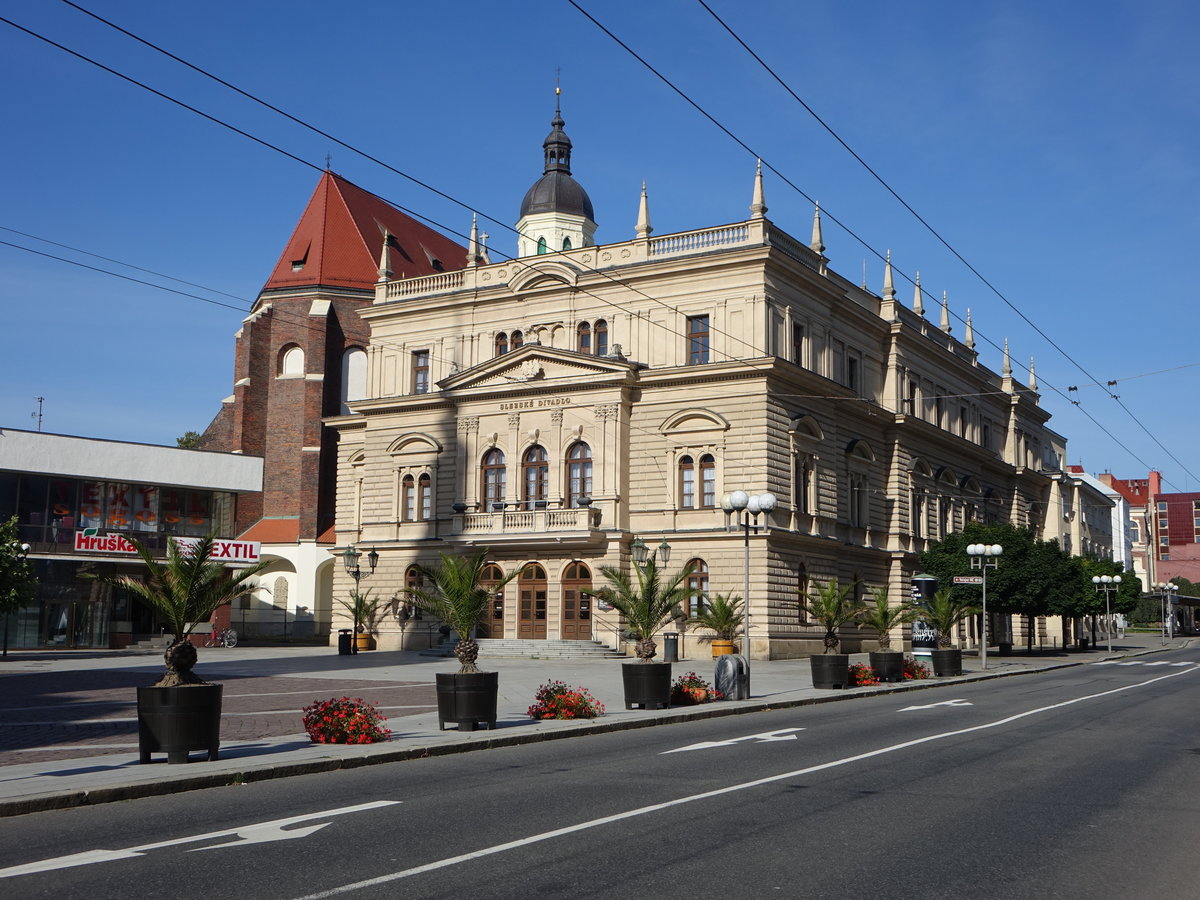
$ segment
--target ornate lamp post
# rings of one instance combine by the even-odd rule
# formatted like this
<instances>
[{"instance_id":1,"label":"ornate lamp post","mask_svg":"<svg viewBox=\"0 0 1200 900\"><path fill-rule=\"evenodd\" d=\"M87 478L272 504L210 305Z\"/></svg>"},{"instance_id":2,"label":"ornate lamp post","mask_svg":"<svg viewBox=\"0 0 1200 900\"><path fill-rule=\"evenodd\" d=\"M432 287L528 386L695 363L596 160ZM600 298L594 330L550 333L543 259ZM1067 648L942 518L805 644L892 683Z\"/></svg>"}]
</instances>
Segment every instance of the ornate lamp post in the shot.
<instances>
[{"instance_id":1,"label":"ornate lamp post","mask_svg":"<svg viewBox=\"0 0 1200 900\"><path fill-rule=\"evenodd\" d=\"M763 516L763 526L766 527L766 515L775 508L777 500L774 494L768 492L751 495L744 491L738 490L722 495L721 506L727 517L727 529L740 524L744 529L744 579L743 602L743 654L747 671L746 681L747 693L749 688L750 632L750 601L749 584L750 562L750 537L751 527L757 534L759 514Z\"/></svg>"},{"instance_id":2,"label":"ornate lamp post","mask_svg":"<svg viewBox=\"0 0 1200 900\"><path fill-rule=\"evenodd\" d=\"M1174 583L1168 582L1155 585L1161 599L1162 622L1161 626L1162 636L1162 646L1166 645L1168 638L1168 630L1172 639L1174 621L1172 608L1180 586Z\"/></svg>"},{"instance_id":3,"label":"ornate lamp post","mask_svg":"<svg viewBox=\"0 0 1200 900\"><path fill-rule=\"evenodd\" d=\"M373 547L366 556L370 570L364 573L360 567L359 562L363 554L355 548L354 544L350 544L344 551L342 555L345 568L347 573L354 581L355 587L352 602L354 617L354 623L351 644L351 653L358 653L357 640L359 623L360 593L360 583L362 579L372 575L379 561L379 554Z\"/></svg>"},{"instance_id":4,"label":"ornate lamp post","mask_svg":"<svg viewBox=\"0 0 1200 900\"><path fill-rule=\"evenodd\" d=\"M1110 601L1111 593L1118 589L1122 579L1120 575L1113 576L1103 575L1091 577L1097 592L1103 592L1105 596L1106 612L1106 623L1107 645L1108 652L1112 653L1112 626L1110 608Z\"/></svg>"},{"instance_id":5,"label":"ornate lamp post","mask_svg":"<svg viewBox=\"0 0 1200 900\"><path fill-rule=\"evenodd\" d=\"M998 544L991 545L981 544L969 544L966 549L972 569L980 570L982 575L982 605L980 647L980 655L981 669L986 670L987 666L987 650L988 644L987 623L987 570L998 567L998 558L1002 553L1002 546Z\"/></svg>"},{"instance_id":6,"label":"ornate lamp post","mask_svg":"<svg viewBox=\"0 0 1200 900\"><path fill-rule=\"evenodd\" d=\"M661 565L665 567L670 559L671 548L665 537L657 548L651 550L639 535L631 542L631 554L635 563L640 567L644 567L648 560L653 560L657 566L661 557Z\"/></svg>"}]
</instances>

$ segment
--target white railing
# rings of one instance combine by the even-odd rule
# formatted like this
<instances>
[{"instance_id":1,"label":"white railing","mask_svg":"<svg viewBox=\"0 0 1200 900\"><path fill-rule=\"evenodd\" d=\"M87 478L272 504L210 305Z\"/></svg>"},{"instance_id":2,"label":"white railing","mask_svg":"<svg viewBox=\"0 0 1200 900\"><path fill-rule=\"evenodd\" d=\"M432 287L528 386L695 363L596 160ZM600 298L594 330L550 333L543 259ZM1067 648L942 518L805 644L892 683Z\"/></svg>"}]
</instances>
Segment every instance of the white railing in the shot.
<instances>
[{"instance_id":1,"label":"white railing","mask_svg":"<svg viewBox=\"0 0 1200 900\"><path fill-rule=\"evenodd\" d=\"M591 530L599 525L600 510L591 508L575 508L548 510L510 510L454 515L452 531L461 534L533 534Z\"/></svg>"},{"instance_id":2,"label":"white railing","mask_svg":"<svg viewBox=\"0 0 1200 900\"><path fill-rule=\"evenodd\" d=\"M387 284L386 298L390 300L422 294L430 294L459 289L464 285L465 270L460 270L399 281L394 281Z\"/></svg>"},{"instance_id":3,"label":"white railing","mask_svg":"<svg viewBox=\"0 0 1200 900\"><path fill-rule=\"evenodd\" d=\"M747 242L749 231L746 224L737 224L713 229L681 233L650 240L649 256L661 256L692 252Z\"/></svg>"}]
</instances>

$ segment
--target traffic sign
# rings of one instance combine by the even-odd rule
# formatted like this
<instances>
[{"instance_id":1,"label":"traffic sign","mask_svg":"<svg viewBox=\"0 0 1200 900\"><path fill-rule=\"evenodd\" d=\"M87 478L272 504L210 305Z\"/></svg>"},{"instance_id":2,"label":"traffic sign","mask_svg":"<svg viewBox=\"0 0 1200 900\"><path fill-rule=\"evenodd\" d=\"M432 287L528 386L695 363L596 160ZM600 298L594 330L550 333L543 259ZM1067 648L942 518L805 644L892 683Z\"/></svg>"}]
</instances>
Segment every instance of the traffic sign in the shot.
<instances>
[{"instance_id":1,"label":"traffic sign","mask_svg":"<svg viewBox=\"0 0 1200 900\"><path fill-rule=\"evenodd\" d=\"M980 585L984 584L983 576L953 576L953 584Z\"/></svg>"}]
</instances>

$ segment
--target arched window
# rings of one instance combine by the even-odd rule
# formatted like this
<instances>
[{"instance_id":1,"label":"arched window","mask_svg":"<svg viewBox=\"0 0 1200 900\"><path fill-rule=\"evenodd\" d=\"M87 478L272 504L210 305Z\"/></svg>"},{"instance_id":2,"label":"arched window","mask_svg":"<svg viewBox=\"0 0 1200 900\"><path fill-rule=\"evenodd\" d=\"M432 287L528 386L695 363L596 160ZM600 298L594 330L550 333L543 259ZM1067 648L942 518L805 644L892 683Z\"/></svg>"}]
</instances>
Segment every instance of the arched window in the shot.
<instances>
[{"instance_id":1,"label":"arched window","mask_svg":"<svg viewBox=\"0 0 1200 900\"><path fill-rule=\"evenodd\" d=\"M481 466L482 476L482 493L484 511L498 510L503 509L506 491L506 469L504 452L497 448L493 448L484 455Z\"/></svg>"},{"instance_id":2,"label":"arched window","mask_svg":"<svg viewBox=\"0 0 1200 900\"><path fill-rule=\"evenodd\" d=\"M716 481L715 458L709 454L705 454L700 459L700 504L701 508L714 508L716 504Z\"/></svg>"},{"instance_id":3,"label":"arched window","mask_svg":"<svg viewBox=\"0 0 1200 900\"><path fill-rule=\"evenodd\" d=\"M511 349L515 350L523 346L524 341L523 338L523 333L519 330L514 330L511 334Z\"/></svg>"},{"instance_id":4,"label":"arched window","mask_svg":"<svg viewBox=\"0 0 1200 900\"><path fill-rule=\"evenodd\" d=\"M501 355L509 351L509 339L506 332L501 332L496 335L495 342L495 355Z\"/></svg>"},{"instance_id":5,"label":"arched window","mask_svg":"<svg viewBox=\"0 0 1200 900\"><path fill-rule=\"evenodd\" d=\"M606 320L597 320L594 325L594 337L595 355L600 356L608 356L608 330Z\"/></svg>"},{"instance_id":6,"label":"arched window","mask_svg":"<svg viewBox=\"0 0 1200 900\"><path fill-rule=\"evenodd\" d=\"M539 238L537 244L537 255L543 255L547 253L547 242L544 236Z\"/></svg>"},{"instance_id":7,"label":"arched window","mask_svg":"<svg viewBox=\"0 0 1200 900\"><path fill-rule=\"evenodd\" d=\"M679 495L679 508L691 508L695 507L696 488L694 459L690 456L686 455L680 458L678 465Z\"/></svg>"},{"instance_id":8,"label":"arched window","mask_svg":"<svg viewBox=\"0 0 1200 900\"><path fill-rule=\"evenodd\" d=\"M593 461L589 445L583 442L576 442L568 452L567 480L568 484L568 508L576 508L582 505L579 501L585 497L590 498L592 493L592 483Z\"/></svg>"},{"instance_id":9,"label":"arched window","mask_svg":"<svg viewBox=\"0 0 1200 900\"><path fill-rule=\"evenodd\" d=\"M432 483L430 475L426 473L421 475L418 479L417 489L417 509L420 520L427 521L432 518Z\"/></svg>"},{"instance_id":10,"label":"arched window","mask_svg":"<svg viewBox=\"0 0 1200 900\"><path fill-rule=\"evenodd\" d=\"M367 354L362 348L354 347L346 350L342 357L341 400L341 414L345 415L350 413L347 402L364 399L367 395Z\"/></svg>"},{"instance_id":11,"label":"arched window","mask_svg":"<svg viewBox=\"0 0 1200 900\"><path fill-rule=\"evenodd\" d=\"M403 476L401 484L401 521L406 522L412 522L417 520L416 484L414 477L410 474Z\"/></svg>"},{"instance_id":12,"label":"arched window","mask_svg":"<svg viewBox=\"0 0 1200 900\"><path fill-rule=\"evenodd\" d=\"M687 580L687 586L689 591L688 610L690 616L698 615L708 607L707 594L709 587L709 571L706 561L694 557L686 566L691 570Z\"/></svg>"},{"instance_id":13,"label":"arched window","mask_svg":"<svg viewBox=\"0 0 1200 900\"><path fill-rule=\"evenodd\" d=\"M564 236L562 249L565 251L572 250L572 244L569 236L565 237Z\"/></svg>"},{"instance_id":14,"label":"arched window","mask_svg":"<svg viewBox=\"0 0 1200 900\"><path fill-rule=\"evenodd\" d=\"M544 448L539 445L534 445L525 452L522 461L522 470L523 498L526 509L531 509L546 506L549 467L548 462L548 456Z\"/></svg>"},{"instance_id":15,"label":"arched window","mask_svg":"<svg viewBox=\"0 0 1200 900\"><path fill-rule=\"evenodd\" d=\"M798 454L795 460L794 493L794 504L797 514L810 514L812 510L813 462L811 456L804 454Z\"/></svg>"},{"instance_id":16,"label":"arched window","mask_svg":"<svg viewBox=\"0 0 1200 900\"><path fill-rule=\"evenodd\" d=\"M406 569L405 576L405 590L418 589L423 587L423 579L419 569L416 565L411 565ZM418 620L422 619L422 611L411 603L411 599L406 601L406 610L410 611L413 618Z\"/></svg>"},{"instance_id":17,"label":"arched window","mask_svg":"<svg viewBox=\"0 0 1200 900\"><path fill-rule=\"evenodd\" d=\"M591 332L591 325L587 322L581 322L577 328L577 351L583 353L591 353L592 349Z\"/></svg>"},{"instance_id":18,"label":"arched window","mask_svg":"<svg viewBox=\"0 0 1200 900\"><path fill-rule=\"evenodd\" d=\"M280 353L277 374L281 377L300 377L304 375L304 350L293 343L283 348Z\"/></svg>"}]
</instances>

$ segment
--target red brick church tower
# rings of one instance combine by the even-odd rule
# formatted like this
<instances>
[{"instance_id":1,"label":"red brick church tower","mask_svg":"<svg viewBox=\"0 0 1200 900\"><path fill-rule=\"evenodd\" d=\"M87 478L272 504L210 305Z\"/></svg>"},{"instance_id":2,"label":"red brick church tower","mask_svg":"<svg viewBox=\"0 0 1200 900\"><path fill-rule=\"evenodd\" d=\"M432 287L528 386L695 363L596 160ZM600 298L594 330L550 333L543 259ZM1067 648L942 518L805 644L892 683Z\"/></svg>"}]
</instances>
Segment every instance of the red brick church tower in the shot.
<instances>
[{"instance_id":1,"label":"red brick church tower","mask_svg":"<svg viewBox=\"0 0 1200 900\"><path fill-rule=\"evenodd\" d=\"M323 417L344 413L344 402L365 396L367 349L371 332L356 310L373 302L385 240L394 277L411 277L460 268L466 263L467 250L329 170L324 173L282 254L235 339L234 390L203 435L201 447L264 457L263 492L239 496L237 518L242 537L268 545L333 544L337 435L321 423ZM314 573L305 574L298 560L291 567L295 572L293 603L321 610Z\"/></svg>"}]
</instances>

